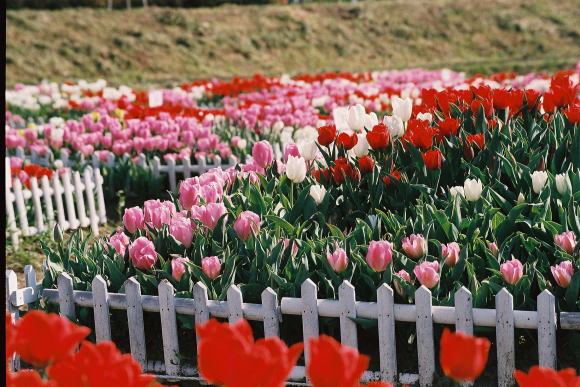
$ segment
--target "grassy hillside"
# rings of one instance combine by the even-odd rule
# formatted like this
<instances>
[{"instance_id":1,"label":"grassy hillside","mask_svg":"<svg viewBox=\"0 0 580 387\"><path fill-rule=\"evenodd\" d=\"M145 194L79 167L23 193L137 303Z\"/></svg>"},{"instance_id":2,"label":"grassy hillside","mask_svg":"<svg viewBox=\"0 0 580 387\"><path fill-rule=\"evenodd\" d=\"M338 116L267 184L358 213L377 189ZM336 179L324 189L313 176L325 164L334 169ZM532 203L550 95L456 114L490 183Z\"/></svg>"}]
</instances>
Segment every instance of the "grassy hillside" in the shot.
<instances>
[{"instance_id":1,"label":"grassy hillside","mask_svg":"<svg viewBox=\"0 0 580 387\"><path fill-rule=\"evenodd\" d=\"M56 11L12 10L7 12L7 52L6 79L9 86L17 82L36 82L44 79L57 80L104 78L115 83L148 84L166 84L205 77L247 76L257 72L269 74L343 70L352 71L416 67L446 67L473 72L489 72L497 70L514 70L553 69L573 64L580 59L580 9L576 0L542 1L515 0L455 1L405 1L366 2L357 4L312 4L301 6L228 6L204 9L183 9L155 8L108 12L103 9L68 9Z\"/></svg>"}]
</instances>

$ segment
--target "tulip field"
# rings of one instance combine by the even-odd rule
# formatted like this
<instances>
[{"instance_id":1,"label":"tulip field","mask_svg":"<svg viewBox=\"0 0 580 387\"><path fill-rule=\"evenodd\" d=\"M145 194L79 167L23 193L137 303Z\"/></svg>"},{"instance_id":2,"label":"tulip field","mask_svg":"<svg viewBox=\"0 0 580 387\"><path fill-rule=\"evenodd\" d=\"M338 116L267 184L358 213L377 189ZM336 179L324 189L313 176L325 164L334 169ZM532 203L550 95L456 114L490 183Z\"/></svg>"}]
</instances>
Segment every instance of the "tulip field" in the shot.
<instances>
[{"instance_id":1,"label":"tulip field","mask_svg":"<svg viewBox=\"0 0 580 387\"><path fill-rule=\"evenodd\" d=\"M517 313L541 312L537 301L552 295L554 315L575 317L580 311L580 120L580 62L575 67L552 73L468 75L448 70L405 70L358 73L329 73L186 81L174 88L142 90L110 85L104 80L15 86L6 91L6 144L7 182L21 181L23 189L34 187L45 175L50 181L69 171L99 170L111 234L88 238L87 231L62 231L57 219L47 220L54 241L38 247L44 256L40 290L61 292L65 273L74 291L95 293L95 277L110 294L125 294L130 282L139 285L142 296L159 296L158 313L163 313L162 289L170 285L176 297L196 300L199 288L207 289L207 301L231 305L232 289L239 289L241 316L243 303L264 305L264 292L271 290L280 300L304 298L305 284L315 284L314 304L344 298L345 285L360 304L376 305L383 285L390 287L395 306L420 306L419 293L429 294L433 309L457 306L456 292L469 291L472 308L494 310L506 291ZM199 372L206 380L222 386L280 386L297 363L305 365L305 374L312 386L357 386L364 370L383 369L375 343L382 339L379 318L360 317L356 310L349 319L317 318L315 328L325 335L308 343L304 317L282 316L278 338L253 340L266 334L259 323L228 325L213 321L196 327L198 315L177 314L175 336L198 345L175 347L181 358L197 360ZM475 341L437 326L429 337L437 343L436 384L446 376L458 381L474 380L481 374L481 384L502 382L501 350L493 327L474 325ZM424 364L424 336L411 324L396 319L398 371L411 374ZM580 325L556 332L557 368L580 368ZM156 314L146 313L143 319L148 356L168 359L166 327ZM515 366L524 370L538 363L538 337L515 324ZM106 313L110 336L123 352L133 352L126 305ZM336 352L355 369L341 381L324 377L324 355ZM71 304L76 322L98 330L97 309ZM341 338L349 322L354 325L354 341L365 356L352 353L329 337ZM242 376L251 368L277 369L275 376L260 374L260 382ZM462 366L455 353L468 347L474 364ZM531 387L527 374L517 370L514 382ZM228 375L215 365L222 358L233 366ZM434 381L421 370L417 383L428 386ZM76 357L98 350L85 343ZM50 377L64 367L57 364L48 368ZM71 348L94 335L84 332ZM31 223L35 218L33 207L25 208ZM60 309L47 302L43 309L54 312ZM306 362L301 361L302 342L306 347ZM278 359L274 365L263 361L264 356Z\"/></svg>"}]
</instances>

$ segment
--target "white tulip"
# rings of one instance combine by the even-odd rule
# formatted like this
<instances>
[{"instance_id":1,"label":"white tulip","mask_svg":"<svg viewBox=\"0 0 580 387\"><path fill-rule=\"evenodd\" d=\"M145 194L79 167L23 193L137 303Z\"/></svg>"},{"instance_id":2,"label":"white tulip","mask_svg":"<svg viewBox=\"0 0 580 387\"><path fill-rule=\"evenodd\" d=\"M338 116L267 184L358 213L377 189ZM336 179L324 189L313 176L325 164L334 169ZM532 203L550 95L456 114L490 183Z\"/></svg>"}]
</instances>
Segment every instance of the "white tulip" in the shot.
<instances>
[{"instance_id":1,"label":"white tulip","mask_svg":"<svg viewBox=\"0 0 580 387\"><path fill-rule=\"evenodd\" d=\"M243 139L240 139L237 143L237 147L242 150L246 148L247 144L247 140Z\"/></svg>"},{"instance_id":2,"label":"white tulip","mask_svg":"<svg viewBox=\"0 0 580 387\"><path fill-rule=\"evenodd\" d=\"M349 130L349 126L347 122L347 120L349 112L349 108L347 107L338 107L333 109L333 113L332 114L334 123L338 132L342 132L348 130Z\"/></svg>"},{"instance_id":3,"label":"white tulip","mask_svg":"<svg viewBox=\"0 0 580 387\"><path fill-rule=\"evenodd\" d=\"M402 137L405 133L405 130L403 122L400 117L396 116L386 116L382 119L384 124L389 130L390 136L392 140Z\"/></svg>"},{"instance_id":4,"label":"white tulip","mask_svg":"<svg viewBox=\"0 0 580 387\"><path fill-rule=\"evenodd\" d=\"M357 104L357 105L349 107L347 119L347 123L350 129L356 132L360 131L364 128L366 119L366 114L364 106Z\"/></svg>"},{"instance_id":5,"label":"white tulip","mask_svg":"<svg viewBox=\"0 0 580 387\"><path fill-rule=\"evenodd\" d=\"M547 172L543 171L535 171L532 175L532 185L533 189L536 194L539 194L545 185L547 181L548 177Z\"/></svg>"},{"instance_id":6,"label":"white tulip","mask_svg":"<svg viewBox=\"0 0 580 387\"><path fill-rule=\"evenodd\" d=\"M525 203L525 199L524 195L520 192L517 199L517 204L520 204Z\"/></svg>"},{"instance_id":7,"label":"white tulip","mask_svg":"<svg viewBox=\"0 0 580 387\"><path fill-rule=\"evenodd\" d=\"M559 174L555 176L555 181L557 190L561 195L565 194L568 188L568 177L566 173L562 173L564 174Z\"/></svg>"},{"instance_id":8,"label":"white tulip","mask_svg":"<svg viewBox=\"0 0 580 387\"><path fill-rule=\"evenodd\" d=\"M281 121L277 121L272 127L272 131L275 133L280 133L284 127L284 123Z\"/></svg>"},{"instance_id":9,"label":"white tulip","mask_svg":"<svg viewBox=\"0 0 580 387\"><path fill-rule=\"evenodd\" d=\"M306 160L312 161L312 160L316 159L316 157L319 151L315 141L304 140L297 143L300 155Z\"/></svg>"},{"instance_id":10,"label":"white tulip","mask_svg":"<svg viewBox=\"0 0 580 387\"><path fill-rule=\"evenodd\" d=\"M476 201L480 199L483 188L481 181L478 179L466 179L464 183L464 194L465 198L469 201Z\"/></svg>"},{"instance_id":11,"label":"white tulip","mask_svg":"<svg viewBox=\"0 0 580 387\"><path fill-rule=\"evenodd\" d=\"M62 160L58 159L54 161L54 168L58 170L59 169L63 168L64 166L64 164Z\"/></svg>"},{"instance_id":12,"label":"white tulip","mask_svg":"<svg viewBox=\"0 0 580 387\"><path fill-rule=\"evenodd\" d=\"M456 197L457 195L458 194L464 197L465 197L465 195L464 188L461 186L454 186L450 188L450 193L452 197Z\"/></svg>"},{"instance_id":13,"label":"white tulip","mask_svg":"<svg viewBox=\"0 0 580 387\"><path fill-rule=\"evenodd\" d=\"M412 112L412 99L408 98L403 99L396 96L391 98L391 103L393 110L393 115L398 116L402 121L406 122L410 119Z\"/></svg>"},{"instance_id":14,"label":"white tulip","mask_svg":"<svg viewBox=\"0 0 580 387\"><path fill-rule=\"evenodd\" d=\"M368 142L366 138L366 133L362 133L357 135L358 139L357 143L351 150L356 157L361 157L368 154L369 152L369 146Z\"/></svg>"},{"instance_id":15,"label":"white tulip","mask_svg":"<svg viewBox=\"0 0 580 387\"><path fill-rule=\"evenodd\" d=\"M313 198L317 205L321 204L325 197L326 191L325 187L324 187L320 185L312 185L310 188L310 196Z\"/></svg>"},{"instance_id":16,"label":"white tulip","mask_svg":"<svg viewBox=\"0 0 580 387\"><path fill-rule=\"evenodd\" d=\"M50 137L51 141L53 141L57 142L62 141L64 134L64 130L62 129L57 128L53 128L50 133Z\"/></svg>"},{"instance_id":17,"label":"white tulip","mask_svg":"<svg viewBox=\"0 0 580 387\"><path fill-rule=\"evenodd\" d=\"M375 112L370 112L372 113L366 114L364 126L367 130L372 130L374 126L375 126L379 123L378 118Z\"/></svg>"},{"instance_id":18,"label":"white tulip","mask_svg":"<svg viewBox=\"0 0 580 387\"><path fill-rule=\"evenodd\" d=\"M433 119L432 114L430 113L421 113L417 114L417 120L422 120L431 122Z\"/></svg>"},{"instance_id":19,"label":"white tulip","mask_svg":"<svg viewBox=\"0 0 580 387\"><path fill-rule=\"evenodd\" d=\"M300 183L305 180L307 170L306 165L305 159L302 157L295 157L290 155L286 164L286 168L285 173L288 178L295 183Z\"/></svg>"}]
</instances>

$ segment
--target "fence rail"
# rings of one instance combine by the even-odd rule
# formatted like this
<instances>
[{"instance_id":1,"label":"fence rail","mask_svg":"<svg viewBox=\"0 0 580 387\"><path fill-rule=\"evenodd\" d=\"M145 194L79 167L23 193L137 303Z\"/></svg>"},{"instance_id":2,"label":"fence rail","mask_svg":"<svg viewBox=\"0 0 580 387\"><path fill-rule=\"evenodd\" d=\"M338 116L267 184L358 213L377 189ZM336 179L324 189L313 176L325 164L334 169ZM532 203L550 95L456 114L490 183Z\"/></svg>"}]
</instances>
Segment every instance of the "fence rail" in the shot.
<instances>
[{"instance_id":1,"label":"fence rail","mask_svg":"<svg viewBox=\"0 0 580 387\"><path fill-rule=\"evenodd\" d=\"M7 233L9 233L14 246L18 245L19 236L28 236L37 234L51 229L57 222L63 230L90 226L93 233L98 236L99 223L106 223L106 214L103 190L102 186L103 182L99 169L93 170L89 165L82 173L78 171L73 172L67 171L59 177L57 172L51 179L44 175L40 180L35 177L30 178L30 188L23 187L21 181L17 178L12 181L10 177L10 162L7 157L5 161L6 184L5 182L6 196ZM34 216L34 225L30 225L28 211L33 210Z\"/></svg>"},{"instance_id":2,"label":"fence rail","mask_svg":"<svg viewBox=\"0 0 580 387\"><path fill-rule=\"evenodd\" d=\"M394 382L412 383L418 379L420 386L432 385L436 358L434 342L433 324L452 324L460 331L472 334L474 326L496 327L498 386L510 386L513 382L513 372L515 368L515 328L537 329L539 365L555 368L557 359L556 344L556 332L559 317L560 329L580 330L580 313L556 313L554 296L546 289L538 296L537 311L521 311L513 309L513 296L504 288L496 296L496 309L472 308L472 295L464 286L455 293L455 307L433 306L430 289L422 286L415 293L415 304L394 304L393 288L383 283L377 290L377 302L356 301L355 288L346 280L340 287L338 300L317 299L317 286L309 278L301 285L301 298L284 297L278 302L277 294L269 287L261 295L261 304L244 303L240 289L234 285L229 288L226 301L209 300L207 288L201 282L195 283L192 299L174 297L174 287L165 279L158 285L158 296L142 295L140 285L135 278L128 279L124 286L125 294L108 293L106 281L98 275L92 282L92 291L74 291L72 279L66 272L59 275L56 289L42 289L36 282L36 276L31 266L25 268L26 288L17 289L15 272L6 270L6 284L7 310L15 319L19 319L19 309L41 298L46 302L60 305L60 315L76 320L76 306L93 308L97 341L111 340L109 313L111 309L126 310L131 354L147 371L160 375L169 380L200 379L195 366L180 362L176 314L195 316L195 323L204 323L211 317L227 318L231 324L242 318L263 322L265 336L279 336L283 315L297 315L302 317L303 339L307 347L309 338L319 335L319 317L331 317L340 319L340 337L343 344L357 348L357 325L351 318L359 317L377 320L380 369L364 373L363 381L378 380ZM412 322L416 323L418 358L418 374L400 374L397 369L395 321ZM164 362L158 362L147 360L146 335L143 316L144 312L160 313ZM296 366L289 378L293 381L304 381L305 371L304 366Z\"/></svg>"},{"instance_id":3,"label":"fence rail","mask_svg":"<svg viewBox=\"0 0 580 387\"><path fill-rule=\"evenodd\" d=\"M162 174L168 175L170 190L177 193L178 185L181 175L184 179L193 176L200 175L214 168L218 168L226 169L237 165L237 160L234 156L230 156L227 160L222 160L219 155L214 155L213 159L210 163L203 157L197 160L197 163L193 163L187 158L183 159L180 164L173 159L169 159L164 163L158 156L148 159L144 154L140 154L136 159L136 163L143 168L152 170L154 175L158 177ZM25 160L29 160L31 163L49 167L55 159L54 155L50 150L41 155L34 151L27 153L20 147L14 151L15 157ZM78 161L79 164L89 163L95 170L104 166L114 167L119 159L125 161L132 157L128 154L118 157L110 152L106 160L101 160L97 154L93 154L88 161L81 154L81 160ZM71 167L75 162L70 159L67 153L62 153L59 159L63 164L64 167Z\"/></svg>"}]
</instances>

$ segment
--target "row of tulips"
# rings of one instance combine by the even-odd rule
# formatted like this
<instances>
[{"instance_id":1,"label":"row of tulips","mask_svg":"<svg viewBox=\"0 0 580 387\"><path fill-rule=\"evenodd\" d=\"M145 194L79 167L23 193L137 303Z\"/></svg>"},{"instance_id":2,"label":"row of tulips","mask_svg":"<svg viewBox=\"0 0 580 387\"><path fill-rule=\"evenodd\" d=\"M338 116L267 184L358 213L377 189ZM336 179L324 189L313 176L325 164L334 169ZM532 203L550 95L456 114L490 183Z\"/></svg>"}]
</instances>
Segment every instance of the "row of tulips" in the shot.
<instances>
[{"instance_id":1,"label":"row of tulips","mask_svg":"<svg viewBox=\"0 0 580 387\"><path fill-rule=\"evenodd\" d=\"M160 386L151 375L142 374L139 364L128 355L122 355L112 342L103 342L96 345L84 340L90 332L88 328L77 326L66 319L57 315L32 310L14 325L10 315L6 315L6 364L17 353L24 361L43 373L30 369L13 372L7 370L7 386L48 387L81 386L92 387L108 385L139 386ZM197 360L199 372L204 379L215 385L227 387L279 387L284 385L303 351L303 342L288 347L277 336L254 340L252 329L245 319L235 324L220 323L213 319L196 328L199 339L197 351ZM322 335L309 340L306 374L313 387L361 387L360 378L369 365L369 357L348 346L344 346L329 336ZM443 375L457 382L475 381L485 369L491 344L488 339L475 337L459 332L453 333L446 327L440 341L439 361ZM580 379L573 368L556 371L551 369L534 366L527 372L515 371L514 377L520 387L544 386L580 387ZM371 382L366 386L387 387L392 385L385 382ZM81 343L80 350L74 350Z\"/></svg>"}]
</instances>

